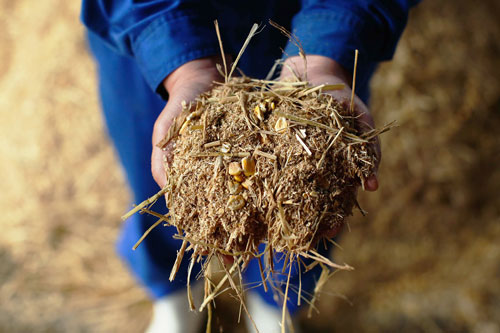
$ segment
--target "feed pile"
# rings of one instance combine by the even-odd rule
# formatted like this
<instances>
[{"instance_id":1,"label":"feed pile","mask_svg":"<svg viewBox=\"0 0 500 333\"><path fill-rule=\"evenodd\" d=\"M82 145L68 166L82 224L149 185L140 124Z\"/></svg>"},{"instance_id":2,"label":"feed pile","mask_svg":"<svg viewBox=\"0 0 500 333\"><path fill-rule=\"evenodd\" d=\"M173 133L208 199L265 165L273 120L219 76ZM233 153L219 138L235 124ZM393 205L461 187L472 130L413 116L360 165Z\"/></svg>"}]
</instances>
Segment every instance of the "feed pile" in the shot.
<instances>
[{"instance_id":1,"label":"feed pile","mask_svg":"<svg viewBox=\"0 0 500 333\"><path fill-rule=\"evenodd\" d=\"M188 240L199 253L208 253L214 250L229 255L241 255L249 260L256 254L258 245L265 242L275 251L299 254L313 250L318 241L340 229L356 203L356 193L363 180L372 173L376 158L369 142L378 132L359 133L356 123L356 115L322 90L342 88L342 85L311 87L304 81L281 82L255 80L244 77L233 79L200 96L194 105L186 105L171 133L160 145L164 146L172 140L172 162L166 169L168 182L165 189L170 223L182 231L180 237Z\"/></svg>"}]
</instances>

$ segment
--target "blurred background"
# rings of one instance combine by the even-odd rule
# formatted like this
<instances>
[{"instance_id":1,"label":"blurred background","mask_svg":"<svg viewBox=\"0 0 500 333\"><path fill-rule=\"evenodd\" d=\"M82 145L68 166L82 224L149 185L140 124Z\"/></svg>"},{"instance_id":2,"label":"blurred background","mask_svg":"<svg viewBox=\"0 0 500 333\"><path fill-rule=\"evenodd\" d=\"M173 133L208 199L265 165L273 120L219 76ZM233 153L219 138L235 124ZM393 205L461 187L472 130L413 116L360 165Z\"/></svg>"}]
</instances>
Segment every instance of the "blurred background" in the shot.
<instances>
[{"instance_id":1,"label":"blurred background","mask_svg":"<svg viewBox=\"0 0 500 333\"><path fill-rule=\"evenodd\" d=\"M328 283L319 300L321 313L301 322L305 332L500 332L500 48L500 2L493 0L475 2L463 0L425 1L414 10L393 61L382 65L372 82L372 110L379 125L396 119L400 126L382 137L384 159L380 171L381 189L375 193L361 193L361 205L369 213L365 218L356 213L341 241L342 250L334 254L335 259L356 267L355 271L336 274ZM136 286L114 253L114 243L120 224L120 216L128 209L129 193L103 126L97 95L95 69L86 47L83 28L79 22L79 1L48 0L44 1L0 0L0 221L0 332L139 332L145 328L151 315L151 306L143 291ZM243 329L234 325L235 316L222 315L224 309L230 309L231 296L221 299L214 323L215 331L235 332Z\"/></svg>"}]
</instances>

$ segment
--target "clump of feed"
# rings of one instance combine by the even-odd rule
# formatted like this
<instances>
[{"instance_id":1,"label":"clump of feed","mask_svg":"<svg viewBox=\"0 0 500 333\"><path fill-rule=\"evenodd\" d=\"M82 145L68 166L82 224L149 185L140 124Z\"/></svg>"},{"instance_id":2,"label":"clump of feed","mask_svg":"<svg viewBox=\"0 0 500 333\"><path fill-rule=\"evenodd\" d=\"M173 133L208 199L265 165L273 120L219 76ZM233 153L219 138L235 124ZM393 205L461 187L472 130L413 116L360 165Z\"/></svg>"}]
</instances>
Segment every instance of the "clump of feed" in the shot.
<instances>
[{"instance_id":1,"label":"clump of feed","mask_svg":"<svg viewBox=\"0 0 500 333\"><path fill-rule=\"evenodd\" d=\"M170 223L178 228L182 238L188 240L198 253L219 253L243 256L246 262L256 253L258 245L264 242L275 251L300 255L312 250L321 238L330 237L340 229L356 204L356 193L363 180L372 173L376 164L376 156L370 142L381 130L361 133L356 122L356 114L323 91L341 89L342 85L326 85L311 87L306 81L263 81L240 76L215 85L212 90L199 96L195 104L186 105L167 136L159 145L164 148L169 144L172 161L166 166L167 184L165 189Z\"/></svg>"}]
</instances>

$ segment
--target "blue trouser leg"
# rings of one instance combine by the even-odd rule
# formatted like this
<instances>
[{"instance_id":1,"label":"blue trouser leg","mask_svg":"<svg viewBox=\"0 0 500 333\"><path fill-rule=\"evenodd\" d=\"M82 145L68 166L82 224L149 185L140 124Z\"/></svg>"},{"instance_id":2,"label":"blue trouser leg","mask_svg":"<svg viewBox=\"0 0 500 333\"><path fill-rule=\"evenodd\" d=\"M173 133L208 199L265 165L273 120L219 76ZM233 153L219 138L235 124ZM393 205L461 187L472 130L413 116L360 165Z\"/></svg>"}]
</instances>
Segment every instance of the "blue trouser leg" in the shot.
<instances>
[{"instance_id":1,"label":"blue trouser leg","mask_svg":"<svg viewBox=\"0 0 500 333\"><path fill-rule=\"evenodd\" d=\"M301 282L302 293L301 298L311 299L316 283L320 276L322 268L319 264L308 272L304 272L305 268L301 265L300 272L296 261L291 268L288 296L287 308L291 315L295 313L299 310L298 303L298 295L299 285ZM251 287L257 285L253 290L261 295L263 299L267 304L275 306L277 305L274 292L270 290L266 293L261 283L262 279L260 273L260 269L257 260L252 260L249 265L248 268L244 273L245 282ZM285 262L285 256L281 253L276 253L274 261L274 267L275 273L268 277L276 287L280 289L283 294L285 293L289 270L289 265L283 270ZM326 246L318 245L317 252L328 258L331 248L330 242ZM300 258L306 266L314 262L311 259ZM261 252L265 250L265 244L261 244L259 248ZM307 304L303 299L300 304ZM283 302L279 296L278 302Z\"/></svg>"},{"instance_id":2,"label":"blue trouser leg","mask_svg":"<svg viewBox=\"0 0 500 333\"><path fill-rule=\"evenodd\" d=\"M108 130L126 174L127 179L133 193L134 202L138 203L151 196L159 190L150 173L151 137L154 123L165 104L147 85L133 59L116 54L91 33L89 39L91 49L98 63L99 85L104 115ZM134 252L132 246L152 224L156 222L156 218L146 215L136 214L125 222L117 244L117 250L122 259L126 262L134 275L154 299L161 297L172 291L185 287L187 280L187 268L189 260L185 257L174 281L170 283L168 279L176 257L176 251L181 247L181 241L171 238L176 232L175 228L157 226ZM304 294L312 292L316 281L321 273L318 265L315 269L301 275ZM291 283L293 287L289 292L290 300L288 307L291 313L297 311L296 290L300 282L296 264L291 273ZM258 263L254 259L244 274L246 283L254 284L261 281ZM288 274L278 274L273 277L276 284L284 290ZM275 305L271 291L266 294L261 286L255 289L270 304ZM152 208L157 212L166 213L165 201L162 197ZM278 257L274 264L277 271L281 270L283 263ZM194 278L199 271L200 266L196 264L192 273ZM324 255L327 250L320 250Z\"/></svg>"},{"instance_id":3,"label":"blue trouser leg","mask_svg":"<svg viewBox=\"0 0 500 333\"><path fill-rule=\"evenodd\" d=\"M101 42L98 38L90 34L89 38L90 48L98 61L99 85L103 111L109 134L114 144L133 194L134 202L139 203L158 192L159 188L152 178L150 170L151 139L154 122L165 104L146 84L133 59L118 55ZM134 252L132 247L142 235L157 219L146 214L136 214L124 223L117 245L117 250L120 256L127 264L141 284L145 286L151 297L156 299L172 291L186 286L188 260L184 259L173 284L168 279L176 257L176 252L180 247L181 241L171 238L176 232L175 228L159 226L152 231ZM164 197L152 207L156 212L167 213ZM193 276L197 274L199 267L195 266Z\"/></svg>"}]
</instances>

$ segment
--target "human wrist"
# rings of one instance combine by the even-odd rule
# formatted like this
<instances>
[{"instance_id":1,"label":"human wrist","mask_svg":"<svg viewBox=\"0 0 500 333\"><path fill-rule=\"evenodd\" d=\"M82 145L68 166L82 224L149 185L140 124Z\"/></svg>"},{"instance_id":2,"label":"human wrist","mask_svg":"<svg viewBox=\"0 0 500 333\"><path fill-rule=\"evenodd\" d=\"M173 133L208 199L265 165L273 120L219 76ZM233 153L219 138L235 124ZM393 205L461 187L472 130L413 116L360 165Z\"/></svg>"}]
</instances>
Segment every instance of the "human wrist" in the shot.
<instances>
[{"instance_id":1,"label":"human wrist","mask_svg":"<svg viewBox=\"0 0 500 333\"><path fill-rule=\"evenodd\" d=\"M350 86L352 81L351 74L341 65L333 59L325 56L317 55L306 55L307 65L307 78L311 83L316 84L321 83L316 81L321 81L322 78L331 77L336 77L340 82ZM285 59L285 66L283 67L284 75L282 72L282 77L291 75L289 68L291 68L301 77L306 77L305 73L306 69L304 66L304 61L302 57L298 56L293 56ZM328 82L333 84L334 82Z\"/></svg>"},{"instance_id":2,"label":"human wrist","mask_svg":"<svg viewBox=\"0 0 500 333\"><path fill-rule=\"evenodd\" d=\"M220 77L220 74L217 69L217 64L223 65L222 56L211 56L190 61L180 66L166 77L162 83L165 89L170 95L175 92L178 88L183 86L189 82L200 82L208 80L212 81Z\"/></svg>"}]
</instances>

